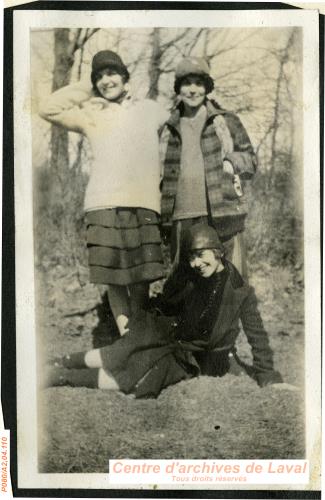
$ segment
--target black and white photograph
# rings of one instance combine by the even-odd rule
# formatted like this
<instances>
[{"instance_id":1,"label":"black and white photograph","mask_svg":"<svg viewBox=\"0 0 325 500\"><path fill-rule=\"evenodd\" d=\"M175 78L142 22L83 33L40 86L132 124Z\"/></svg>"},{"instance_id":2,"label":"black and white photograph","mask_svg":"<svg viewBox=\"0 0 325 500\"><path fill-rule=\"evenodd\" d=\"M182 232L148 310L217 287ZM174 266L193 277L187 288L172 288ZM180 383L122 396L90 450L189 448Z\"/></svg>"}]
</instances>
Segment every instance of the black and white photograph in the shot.
<instances>
[{"instance_id":1,"label":"black and white photograph","mask_svg":"<svg viewBox=\"0 0 325 500\"><path fill-rule=\"evenodd\" d=\"M320 488L320 218L318 12L299 9L258 10L86 10L76 10L15 10L14 15L14 90L17 362L18 488L117 488L109 482L111 460L197 461L209 463L252 460L269 462L269 472L283 472L269 461L308 462L309 478L302 484L248 484L226 480L190 483L185 474L168 487L174 489L259 489L316 490Z\"/></svg>"}]
</instances>

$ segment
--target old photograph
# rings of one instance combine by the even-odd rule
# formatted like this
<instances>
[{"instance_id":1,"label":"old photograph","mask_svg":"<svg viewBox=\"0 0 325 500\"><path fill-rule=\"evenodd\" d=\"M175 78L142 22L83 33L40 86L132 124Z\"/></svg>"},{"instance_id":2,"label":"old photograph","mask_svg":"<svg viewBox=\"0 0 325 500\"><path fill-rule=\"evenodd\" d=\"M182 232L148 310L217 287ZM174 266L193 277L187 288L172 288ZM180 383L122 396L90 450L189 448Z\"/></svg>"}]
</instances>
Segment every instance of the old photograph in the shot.
<instances>
[{"instance_id":1,"label":"old photograph","mask_svg":"<svg viewBox=\"0 0 325 500\"><path fill-rule=\"evenodd\" d=\"M308 461L309 477L306 484L260 484L256 487L237 483L187 484L185 478L171 488L211 489L319 489L320 406L320 317L318 12L301 10L263 11L71 11L36 10L14 11L14 50L17 337L18 487L57 488L111 488L109 460L188 460L213 461L259 460Z\"/></svg>"}]
</instances>

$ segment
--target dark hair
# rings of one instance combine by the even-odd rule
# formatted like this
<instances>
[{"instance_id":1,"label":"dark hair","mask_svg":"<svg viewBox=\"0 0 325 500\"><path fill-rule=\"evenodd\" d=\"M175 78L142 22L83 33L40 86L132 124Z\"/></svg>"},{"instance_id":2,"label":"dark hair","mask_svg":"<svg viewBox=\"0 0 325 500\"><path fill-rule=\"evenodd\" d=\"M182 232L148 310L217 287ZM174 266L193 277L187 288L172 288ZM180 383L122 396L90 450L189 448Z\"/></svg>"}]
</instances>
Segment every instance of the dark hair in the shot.
<instances>
[{"instance_id":1,"label":"dark hair","mask_svg":"<svg viewBox=\"0 0 325 500\"><path fill-rule=\"evenodd\" d=\"M204 74L200 75L193 73L193 76L199 77L202 81L205 87L206 93L207 94L208 94L212 91L214 87L214 83L212 79L209 75ZM174 88L176 94L179 94L180 90L180 88L183 82L188 76L192 76L192 74L189 74L175 79Z\"/></svg>"},{"instance_id":2,"label":"dark hair","mask_svg":"<svg viewBox=\"0 0 325 500\"><path fill-rule=\"evenodd\" d=\"M218 258L222 259L224 255L224 251L220 250L222 249L215 248L213 249L212 250L216 258Z\"/></svg>"},{"instance_id":3,"label":"dark hair","mask_svg":"<svg viewBox=\"0 0 325 500\"><path fill-rule=\"evenodd\" d=\"M103 70L107 69L111 69L115 71L121 76L124 84L128 82L130 77L129 72L126 70L121 70L121 68L113 65L110 65L105 68L103 68L97 72L93 72L91 76L92 86L93 84L93 90L96 95L100 96L100 94L97 88L97 82L100 78L100 74Z\"/></svg>"},{"instance_id":4,"label":"dark hair","mask_svg":"<svg viewBox=\"0 0 325 500\"><path fill-rule=\"evenodd\" d=\"M187 260L191 260L192 257L193 259L193 254L195 254L197 252L202 252L206 250L211 250L216 258L222 259L224 255L224 251L218 248L204 248L200 249L194 249L187 254Z\"/></svg>"}]
</instances>

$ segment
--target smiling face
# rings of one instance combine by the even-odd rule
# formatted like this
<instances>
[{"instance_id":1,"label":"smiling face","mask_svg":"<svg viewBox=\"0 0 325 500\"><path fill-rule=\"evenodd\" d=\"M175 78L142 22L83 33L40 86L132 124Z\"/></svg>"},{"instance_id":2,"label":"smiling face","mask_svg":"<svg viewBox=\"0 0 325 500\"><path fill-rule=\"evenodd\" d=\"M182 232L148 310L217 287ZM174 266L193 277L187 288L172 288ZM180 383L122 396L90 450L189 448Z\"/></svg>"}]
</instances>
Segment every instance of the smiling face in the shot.
<instances>
[{"instance_id":1,"label":"smiling face","mask_svg":"<svg viewBox=\"0 0 325 500\"><path fill-rule=\"evenodd\" d=\"M189 257L189 264L192 269L199 275L204 278L208 278L212 276L216 272L221 272L224 268L221 260L221 256L218 251L215 251L211 249L202 249L198 250L192 251Z\"/></svg>"},{"instance_id":2,"label":"smiling face","mask_svg":"<svg viewBox=\"0 0 325 500\"><path fill-rule=\"evenodd\" d=\"M187 75L182 81L180 86L179 95L185 106L194 109L198 108L204 103L206 96L206 89L204 79L197 75Z\"/></svg>"},{"instance_id":3,"label":"smiling face","mask_svg":"<svg viewBox=\"0 0 325 500\"><path fill-rule=\"evenodd\" d=\"M126 92L125 85L125 81L124 77L113 68L107 68L98 72L96 80L96 87L101 96L106 99L110 101L116 101Z\"/></svg>"}]
</instances>

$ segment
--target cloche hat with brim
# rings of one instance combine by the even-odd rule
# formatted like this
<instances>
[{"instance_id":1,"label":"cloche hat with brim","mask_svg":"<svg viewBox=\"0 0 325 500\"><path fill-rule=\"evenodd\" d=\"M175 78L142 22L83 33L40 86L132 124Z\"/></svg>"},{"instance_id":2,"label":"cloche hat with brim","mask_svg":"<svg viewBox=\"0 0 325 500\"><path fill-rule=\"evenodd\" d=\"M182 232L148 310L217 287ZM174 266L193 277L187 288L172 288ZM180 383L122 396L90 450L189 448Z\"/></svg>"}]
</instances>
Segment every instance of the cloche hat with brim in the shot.
<instances>
[{"instance_id":1,"label":"cloche hat with brim","mask_svg":"<svg viewBox=\"0 0 325 500\"><path fill-rule=\"evenodd\" d=\"M196 250L211 249L218 249L224 252L224 248L221 242L215 229L212 227L206 224L199 223L192 226L187 230L184 236L184 248L187 254Z\"/></svg>"},{"instance_id":2,"label":"cloche hat with brim","mask_svg":"<svg viewBox=\"0 0 325 500\"><path fill-rule=\"evenodd\" d=\"M98 73L104 69L109 68L113 68L119 73L124 76L126 82L129 78L129 73L127 68L118 54L110 50L103 50L98 52L97 52L93 58L92 62L92 66L91 79L93 85L95 86L98 75Z\"/></svg>"},{"instance_id":3,"label":"cloche hat with brim","mask_svg":"<svg viewBox=\"0 0 325 500\"><path fill-rule=\"evenodd\" d=\"M178 65L175 72L175 79L174 88L176 93L179 94L181 84L184 79L185 78L190 75L194 75L201 76L205 84L207 95L213 90L214 86L213 80L210 75L210 68L207 61L205 59L197 57L187 57L182 60Z\"/></svg>"}]
</instances>

